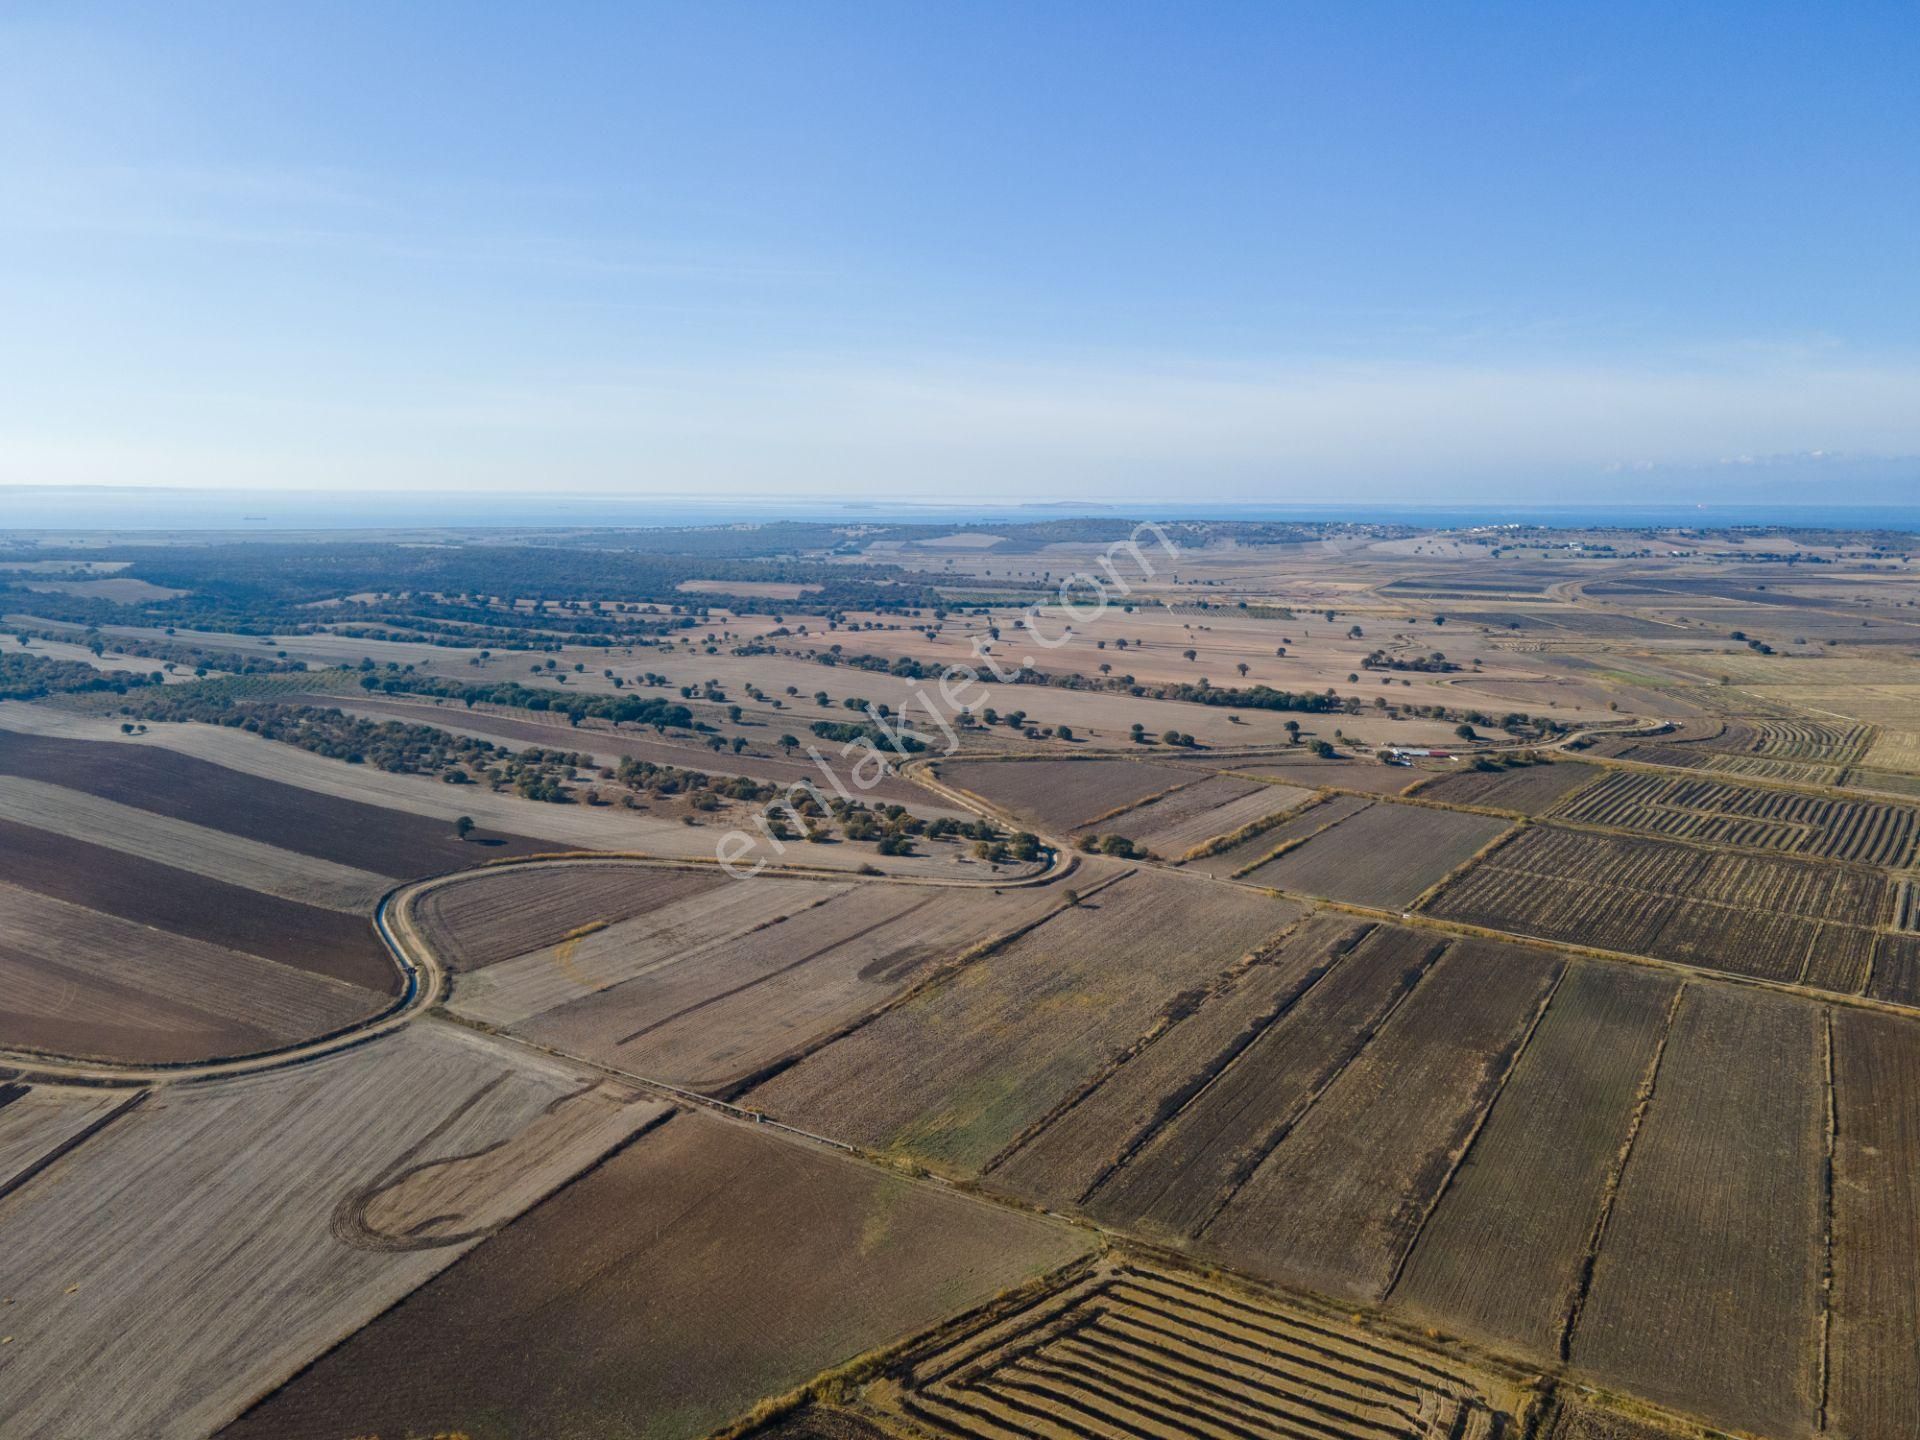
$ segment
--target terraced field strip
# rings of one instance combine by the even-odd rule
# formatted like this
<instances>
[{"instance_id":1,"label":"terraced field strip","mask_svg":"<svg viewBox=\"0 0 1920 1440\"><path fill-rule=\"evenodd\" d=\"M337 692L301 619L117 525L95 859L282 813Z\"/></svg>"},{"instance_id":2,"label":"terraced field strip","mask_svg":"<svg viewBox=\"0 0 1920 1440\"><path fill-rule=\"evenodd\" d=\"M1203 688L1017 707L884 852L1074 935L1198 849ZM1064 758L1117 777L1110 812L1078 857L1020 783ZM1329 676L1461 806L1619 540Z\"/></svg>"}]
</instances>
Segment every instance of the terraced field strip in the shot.
<instances>
[{"instance_id":1,"label":"terraced field strip","mask_svg":"<svg viewBox=\"0 0 1920 1440\"><path fill-rule=\"evenodd\" d=\"M1681 982L1674 978L1595 961L1574 964L1390 1293L1394 1301L1451 1330L1516 1347L1544 1362L1553 1362L1586 1265L1608 1187L1625 1157L1637 1105L1647 1095Z\"/></svg>"},{"instance_id":2,"label":"terraced field strip","mask_svg":"<svg viewBox=\"0 0 1920 1440\"><path fill-rule=\"evenodd\" d=\"M222 882L301 903L353 914L369 914L381 896L396 883L391 877L285 850L64 787L0 774L0 819L181 869Z\"/></svg>"},{"instance_id":3,"label":"terraced field strip","mask_svg":"<svg viewBox=\"0 0 1920 1440\"><path fill-rule=\"evenodd\" d=\"M48 1164L96 1132L131 1105L139 1102L147 1092L53 1087L0 1083L0 1199L13 1192Z\"/></svg>"},{"instance_id":4,"label":"terraced field strip","mask_svg":"<svg viewBox=\"0 0 1920 1440\"><path fill-rule=\"evenodd\" d=\"M1691 985L1682 999L1663 1059L1657 1091L1627 1165L1570 1349L1572 1363L1608 1384L1720 1424L1767 1434L1801 1435L1812 1427L1818 1403L1819 1326L1825 1226L1824 1161L1827 1110L1823 1010L1810 1001L1740 987Z\"/></svg>"},{"instance_id":5,"label":"terraced field strip","mask_svg":"<svg viewBox=\"0 0 1920 1440\"><path fill-rule=\"evenodd\" d=\"M1282 1140L1315 1099L1364 1047L1425 976L1447 942L1418 931L1382 925L1346 954L1300 1001L1227 1062L1215 1077L1148 1138L1136 1141L1122 1161L1086 1194L1091 1213L1113 1225L1176 1241L1193 1238Z\"/></svg>"},{"instance_id":6,"label":"terraced field strip","mask_svg":"<svg viewBox=\"0 0 1920 1440\"><path fill-rule=\"evenodd\" d=\"M1315 917L1302 922L1278 948L1238 974L1126 1060L1092 1090L989 1169L995 1184L1053 1205L1081 1202L1289 1011L1371 927L1340 917Z\"/></svg>"},{"instance_id":7,"label":"terraced field strip","mask_svg":"<svg viewBox=\"0 0 1920 1440\"><path fill-rule=\"evenodd\" d=\"M1228 850L1196 862L1188 867L1204 873L1242 878L1262 863L1369 808L1374 802L1368 797L1335 794L1306 805L1302 810Z\"/></svg>"},{"instance_id":8,"label":"terraced field strip","mask_svg":"<svg viewBox=\"0 0 1920 1440\"><path fill-rule=\"evenodd\" d=\"M1638 771L1615 770L1562 803L1551 813L1562 820L1669 837L1895 868L1913 865L1920 838L1920 809L1890 802L1843 799Z\"/></svg>"},{"instance_id":9,"label":"terraced field strip","mask_svg":"<svg viewBox=\"0 0 1920 1440\"><path fill-rule=\"evenodd\" d=\"M1102 1265L1083 1280L966 1334L948 1348L914 1358L900 1381L876 1388L871 1400L938 1434L1025 1440L1108 1437L1156 1440L1485 1440L1519 1434L1517 1392L1503 1382L1269 1301L1218 1289L1170 1271L1125 1261Z\"/></svg>"},{"instance_id":10,"label":"terraced field strip","mask_svg":"<svg viewBox=\"0 0 1920 1440\"><path fill-rule=\"evenodd\" d=\"M1265 1159L1200 1235L1207 1250L1250 1272L1365 1301L1380 1300L1504 1082L1563 973L1564 961L1552 954L1494 942L1466 939L1450 947L1407 1001Z\"/></svg>"},{"instance_id":11,"label":"terraced field strip","mask_svg":"<svg viewBox=\"0 0 1920 1440\"><path fill-rule=\"evenodd\" d=\"M1158 854L1178 861L1213 838L1228 835L1271 816L1293 809L1310 797L1312 792L1225 777L1214 776L1130 812L1110 823L1114 832L1124 834Z\"/></svg>"},{"instance_id":12,"label":"terraced field strip","mask_svg":"<svg viewBox=\"0 0 1920 1440\"><path fill-rule=\"evenodd\" d=\"M1825 1421L1834 1435L1863 1436L1920 1435L1920 1250L1920 1025L1900 1018L1838 1009L1832 1014L1836 1134L1833 1183L1833 1279Z\"/></svg>"}]
</instances>

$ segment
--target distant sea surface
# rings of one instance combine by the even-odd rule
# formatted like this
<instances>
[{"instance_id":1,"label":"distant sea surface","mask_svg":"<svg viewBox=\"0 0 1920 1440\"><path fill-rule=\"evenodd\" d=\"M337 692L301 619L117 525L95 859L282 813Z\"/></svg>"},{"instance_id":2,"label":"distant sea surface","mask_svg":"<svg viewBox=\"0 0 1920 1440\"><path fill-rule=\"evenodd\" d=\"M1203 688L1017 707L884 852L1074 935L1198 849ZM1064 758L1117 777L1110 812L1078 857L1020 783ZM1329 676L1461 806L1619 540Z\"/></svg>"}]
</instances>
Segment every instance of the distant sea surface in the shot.
<instances>
[{"instance_id":1,"label":"distant sea surface","mask_svg":"<svg viewBox=\"0 0 1920 1440\"><path fill-rule=\"evenodd\" d=\"M585 495L276 493L130 488L0 487L0 530L116 530L239 531L702 526L777 521L884 524L964 524L1097 517L1157 519L1395 523L1439 529L1515 523L1559 528L1784 526L1827 529L1872 529L1920 532L1920 505L1767 504L1538 506L1496 503L1440 506L1352 503L1330 504L928 504L839 500L743 499Z\"/></svg>"}]
</instances>

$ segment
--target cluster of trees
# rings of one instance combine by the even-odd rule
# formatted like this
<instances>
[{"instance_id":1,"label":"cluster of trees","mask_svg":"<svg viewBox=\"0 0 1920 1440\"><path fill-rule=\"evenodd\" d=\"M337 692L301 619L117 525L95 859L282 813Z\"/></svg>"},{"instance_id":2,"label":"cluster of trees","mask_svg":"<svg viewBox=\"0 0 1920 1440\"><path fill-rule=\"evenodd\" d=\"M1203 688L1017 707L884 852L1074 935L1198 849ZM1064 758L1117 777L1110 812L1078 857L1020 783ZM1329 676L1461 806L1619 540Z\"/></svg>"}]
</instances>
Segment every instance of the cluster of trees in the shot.
<instances>
[{"instance_id":1,"label":"cluster of trees","mask_svg":"<svg viewBox=\"0 0 1920 1440\"><path fill-rule=\"evenodd\" d=\"M1429 655L1406 657L1391 654L1384 650L1376 649L1362 659L1361 668L1369 670L1428 672L1452 672L1460 670L1460 665L1447 659L1443 652L1433 652Z\"/></svg>"},{"instance_id":2,"label":"cluster of trees","mask_svg":"<svg viewBox=\"0 0 1920 1440\"><path fill-rule=\"evenodd\" d=\"M532 711L565 714L575 726L588 717L603 719L615 724L650 727L661 733L671 728L696 731L713 729L696 721L689 706L661 697L563 692L553 688L502 681L474 684L443 678L398 672L364 674L360 684L370 692L390 694L418 694L459 700L468 708L483 703Z\"/></svg>"},{"instance_id":3,"label":"cluster of trees","mask_svg":"<svg viewBox=\"0 0 1920 1440\"><path fill-rule=\"evenodd\" d=\"M0 652L0 700L33 700L60 693L110 692L123 695L132 689L161 684L164 677L159 673L103 672L81 662L65 661L18 651Z\"/></svg>"}]
</instances>

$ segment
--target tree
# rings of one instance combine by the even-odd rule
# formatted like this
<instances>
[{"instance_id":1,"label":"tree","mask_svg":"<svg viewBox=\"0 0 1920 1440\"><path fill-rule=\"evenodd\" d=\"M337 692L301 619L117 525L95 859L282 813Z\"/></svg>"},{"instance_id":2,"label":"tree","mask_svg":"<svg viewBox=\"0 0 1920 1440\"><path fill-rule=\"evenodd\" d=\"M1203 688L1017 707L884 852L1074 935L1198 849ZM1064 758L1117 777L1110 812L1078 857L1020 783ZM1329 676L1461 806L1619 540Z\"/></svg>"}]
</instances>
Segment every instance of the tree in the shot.
<instances>
[{"instance_id":1,"label":"tree","mask_svg":"<svg viewBox=\"0 0 1920 1440\"><path fill-rule=\"evenodd\" d=\"M1074 740L1074 734L1070 726L1062 724L1056 727L1056 733L1059 739L1070 742Z\"/></svg>"},{"instance_id":2,"label":"tree","mask_svg":"<svg viewBox=\"0 0 1920 1440\"><path fill-rule=\"evenodd\" d=\"M1455 727L1454 733L1462 740L1473 741L1478 738L1473 725L1463 723Z\"/></svg>"},{"instance_id":3,"label":"tree","mask_svg":"<svg viewBox=\"0 0 1920 1440\"><path fill-rule=\"evenodd\" d=\"M1315 741L1312 747L1313 753L1318 757L1324 759L1332 759L1336 757L1335 747L1329 742L1323 739Z\"/></svg>"},{"instance_id":4,"label":"tree","mask_svg":"<svg viewBox=\"0 0 1920 1440\"><path fill-rule=\"evenodd\" d=\"M1239 676L1244 679L1250 673L1250 666L1243 662L1236 665Z\"/></svg>"},{"instance_id":5,"label":"tree","mask_svg":"<svg viewBox=\"0 0 1920 1440\"><path fill-rule=\"evenodd\" d=\"M475 827L475 823L471 816L461 815L455 822L456 835L460 840L465 841Z\"/></svg>"},{"instance_id":6,"label":"tree","mask_svg":"<svg viewBox=\"0 0 1920 1440\"><path fill-rule=\"evenodd\" d=\"M1145 728L1142 723L1136 722L1130 726L1130 737L1134 743L1143 743L1145 738Z\"/></svg>"},{"instance_id":7,"label":"tree","mask_svg":"<svg viewBox=\"0 0 1920 1440\"><path fill-rule=\"evenodd\" d=\"M1298 744L1299 736L1301 727L1298 721L1290 719L1284 723L1284 728L1288 734L1290 744Z\"/></svg>"},{"instance_id":8,"label":"tree","mask_svg":"<svg viewBox=\"0 0 1920 1440\"><path fill-rule=\"evenodd\" d=\"M783 734L779 739L778 744L790 754L793 750L797 749L800 743L797 738L790 734Z\"/></svg>"},{"instance_id":9,"label":"tree","mask_svg":"<svg viewBox=\"0 0 1920 1440\"><path fill-rule=\"evenodd\" d=\"M1197 650L1189 648L1182 652L1185 659L1191 662L1197 660Z\"/></svg>"}]
</instances>

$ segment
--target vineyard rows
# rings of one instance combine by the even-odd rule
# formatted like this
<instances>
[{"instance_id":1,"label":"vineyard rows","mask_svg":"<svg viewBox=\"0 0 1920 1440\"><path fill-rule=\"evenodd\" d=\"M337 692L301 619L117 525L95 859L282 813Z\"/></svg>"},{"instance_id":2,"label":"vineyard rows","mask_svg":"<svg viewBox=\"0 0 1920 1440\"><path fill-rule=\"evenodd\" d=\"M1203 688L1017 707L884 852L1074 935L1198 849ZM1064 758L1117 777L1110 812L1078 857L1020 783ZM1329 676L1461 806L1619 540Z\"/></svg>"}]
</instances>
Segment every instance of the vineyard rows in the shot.
<instances>
[{"instance_id":1,"label":"vineyard rows","mask_svg":"<svg viewBox=\"0 0 1920 1440\"><path fill-rule=\"evenodd\" d=\"M1679 838L1898 868L1912 864L1920 838L1920 809L1895 803L1827 798L1787 791L1755 788L1718 781L1632 772L1615 772L1571 797L1554 812L1562 819Z\"/></svg>"}]
</instances>

